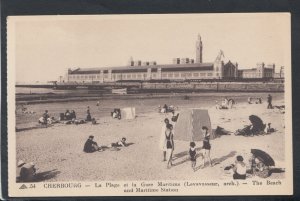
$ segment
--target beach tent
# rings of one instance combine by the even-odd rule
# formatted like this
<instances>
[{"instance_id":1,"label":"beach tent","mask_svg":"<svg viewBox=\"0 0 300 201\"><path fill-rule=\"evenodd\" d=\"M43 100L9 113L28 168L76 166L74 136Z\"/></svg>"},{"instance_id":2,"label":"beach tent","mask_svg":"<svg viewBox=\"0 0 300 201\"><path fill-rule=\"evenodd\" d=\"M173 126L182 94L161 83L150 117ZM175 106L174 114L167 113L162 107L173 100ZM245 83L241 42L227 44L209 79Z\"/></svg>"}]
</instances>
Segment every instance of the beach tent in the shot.
<instances>
[{"instance_id":1,"label":"beach tent","mask_svg":"<svg viewBox=\"0 0 300 201\"><path fill-rule=\"evenodd\" d=\"M121 109L121 118L124 119L134 119L136 117L135 108L128 108L130 107Z\"/></svg>"},{"instance_id":2,"label":"beach tent","mask_svg":"<svg viewBox=\"0 0 300 201\"><path fill-rule=\"evenodd\" d=\"M214 139L215 137L214 133L212 133L212 131L210 119L208 112L208 110L202 109L186 109L188 110L181 111L174 129L174 139L176 140L193 141L202 141L203 139L202 126L206 126L207 127L210 134L210 139Z\"/></svg>"}]
</instances>

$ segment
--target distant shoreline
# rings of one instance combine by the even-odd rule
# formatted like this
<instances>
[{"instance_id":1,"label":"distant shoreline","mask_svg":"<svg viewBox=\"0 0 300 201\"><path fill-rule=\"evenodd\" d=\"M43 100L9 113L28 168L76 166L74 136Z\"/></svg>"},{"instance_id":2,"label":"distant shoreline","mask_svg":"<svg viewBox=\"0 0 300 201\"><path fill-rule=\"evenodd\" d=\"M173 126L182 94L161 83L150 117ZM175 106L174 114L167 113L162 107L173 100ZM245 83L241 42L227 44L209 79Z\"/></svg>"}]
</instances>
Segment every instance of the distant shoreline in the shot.
<instances>
[{"instance_id":1,"label":"distant shoreline","mask_svg":"<svg viewBox=\"0 0 300 201\"><path fill-rule=\"evenodd\" d=\"M227 96L231 97L238 96L241 94L249 94L249 96L253 95L254 97L258 94L263 97L268 93L285 93L283 92L269 92L271 91L263 92L260 91L256 92L249 92L241 91L237 92L227 91L220 92L220 91L216 92L208 91L203 91L201 92L171 93L172 92L166 93L150 93L128 94L124 95L114 94L100 94L102 95L94 94L74 94L76 93L68 94L27 94L17 94L16 103L19 104L40 104L44 103L67 102L87 101L102 100L107 100L114 99L121 100L144 99L154 99L175 97L177 98L188 99L194 97L209 96L213 96L220 97Z\"/></svg>"}]
</instances>

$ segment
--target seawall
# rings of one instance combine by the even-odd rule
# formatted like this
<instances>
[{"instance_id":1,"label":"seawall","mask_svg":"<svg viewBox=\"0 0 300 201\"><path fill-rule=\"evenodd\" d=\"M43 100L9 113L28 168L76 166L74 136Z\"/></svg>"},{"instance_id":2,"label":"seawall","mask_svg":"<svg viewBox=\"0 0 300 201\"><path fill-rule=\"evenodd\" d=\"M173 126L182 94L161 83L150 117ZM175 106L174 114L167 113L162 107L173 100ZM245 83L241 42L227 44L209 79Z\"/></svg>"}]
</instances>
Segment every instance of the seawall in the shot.
<instances>
[{"instance_id":1,"label":"seawall","mask_svg":"<svg viewBox=\"0 0 300 201\"><path fill-rule=\"evenodd\" d=\"M284 84L282 83L227 83L194 83L190 82L192 83L143 83L141 86L141 90L148 91L168 91L166 90L173 91L191 91L195 92L199 91L203 91L226 92L284 92Z\"/></svg>"}]
</instances>

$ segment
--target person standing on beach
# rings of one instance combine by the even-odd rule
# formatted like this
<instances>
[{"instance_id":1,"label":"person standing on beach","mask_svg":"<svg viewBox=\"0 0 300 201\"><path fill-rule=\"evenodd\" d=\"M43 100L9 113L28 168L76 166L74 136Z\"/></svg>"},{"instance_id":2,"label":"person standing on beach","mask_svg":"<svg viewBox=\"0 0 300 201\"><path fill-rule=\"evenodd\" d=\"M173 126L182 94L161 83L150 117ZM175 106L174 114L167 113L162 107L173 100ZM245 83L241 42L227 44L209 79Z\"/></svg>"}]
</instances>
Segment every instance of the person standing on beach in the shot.
<instances>
[{"instance_id":1,"label":"person standing on beach","mask_svg":"<svg viewBox=\"0 0 300 201\"><path fill-rule=\"evenodd\" d=\"M267 99L268 104L267 109L272 109L273 108L272 103L272 97L269 93Z\"/></svg>"},{"instance_id":2,"label":"person standing on beach","mask_svg":"<svg viewBox=\"0 0 300 201\"><path fill-rule=\"evenodd\" d=\"M203 167L204 169L205 165L205 161L207 157L208 159L211 167L212 165L210 154L211 147L210 140L210 133L208 132L208 128L205 126L202 127L202 132L204 137L202 151L203 149L202 153Z\"/></svg>"},{"instance_id":3,"label":"person standing on beach","mask_svg":"<svg viewBox=\"0 0 300 201\"><path fill-rule=\"evenodd\" d=\"M172 124L168 124L167 127L165 134L166 140L167 156L168 164L167 162L167 167L168 169L171 168L172 164L172 156L174 149L173 130L172 132L173 128L173 125Z\"/></svg>"},{"instance_id":4,"label":"person standing on beach","mask_svg":"<svg viewBox=\"0 0 300 201\"><path fill-rule=\"evenodd\" d=\"M167 129L167 125L169 124L169 119L167 118L165 118L164 121L161 131L160 142L160 148L163 152L163 161L166 161L166 138L165 133Z\"/></svg>"},{"instance_id":5,"label":"person standing on beach","mask_svg":"<svg viewBox=\"0 0 300 201\"><path fill-rule=\"evenodd\" d=\"M47 126L47 123L50 116L49 117L48 110L45 110L45 113L43 115L43 120L45 125Z\"/></svg>"},{"instance_id":6,"label":"person standing on beach","mask_svg":"<svg viewBox=\"0 0 300 201\"><path fill-rule=\"evenodd\" d=\"M92 121L92 118L90 112L90 108L88 105L87 110L87 114L86 121Z\"/></svg>"},{"instance_id":7,"label":"person standing on beach","mask_svg":"<svg viewBox=\"0 0 300 201\"><path fill-rule=\"evenodd\" d=\"M196 149L195 145L196 146L195 142L190 142L190 147L189 152L191 163L192 168L195 172L196 160Z\"/></svg>"}]
</instances>

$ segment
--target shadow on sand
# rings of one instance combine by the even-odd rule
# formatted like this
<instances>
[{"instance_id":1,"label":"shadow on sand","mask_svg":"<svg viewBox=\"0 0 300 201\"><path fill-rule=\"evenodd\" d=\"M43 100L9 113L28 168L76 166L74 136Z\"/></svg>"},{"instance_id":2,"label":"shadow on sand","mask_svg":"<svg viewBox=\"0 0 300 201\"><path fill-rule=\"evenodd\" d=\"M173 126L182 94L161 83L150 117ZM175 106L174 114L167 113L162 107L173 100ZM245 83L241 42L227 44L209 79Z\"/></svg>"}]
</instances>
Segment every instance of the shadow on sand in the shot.
<instances>
[{"instance_id":1,"label":"shadow on sand","mask_svg":"<svg viewBox=\"0 0 300 201\"><path fill-rule=\"evenodd\" d=\"M125 144L128 146L124 147L120 147L122 146L117 147L113 147L107 146L103 145L105 146L101 146L102 150L104 151L108 150L113 151L119 151L122 149L120 148L125 148L134 144L136 143L131 143L133 142Z\"/></svg>"},{"instance_id":2,"label":"shadow on sand","mask_svg":"<svg viewBox=\"0 0 300 201\"><path fill-rule=\"evenodd\" d=\"M173 166L177 166L184 163L188 161L190 161L190 157L186 155L190 154L187 152L189 151L185 151L174 155L173 158L173 160L176 160L185 156L187 156L186 158L178 162L174 163L173 162ZM235 151L231 151L230 153L226 155L219 158L216 158L212 159L212 164L214 165L219 164L227 159L235 156L237 152ZM196 156L197 159L200 155L202 155L201 153L197 153ZM199 166L195 168L195 172L196 171L200 169L200 166ZM202 149L200 148L196 148L197 152Z\"/></svg>"},{"instance_id":3,"label":"shadow on sand","mask_svg":"<svg viewBox=\"0 0 300 201\"><path fill-rule=\"evenodd\" d=\"M183 157L184 157L186 158L178 162L174 163L173 162L173 166L177 166L182 164L188 161L190 161L189 153L188 151L184 151L173 155L172 160L174 161ZM202 154L198 153L196 154L196 158L197 158ZM196 148L196 150L197 152L201 150L201 148Z\"/></svg>"},{"instance_id":4,"label":"shadow on sand","mask_svg":"<svg viewBox=\"0 0 300 201\"><path fill-rule=\"evenodd\" d=\"M56 169L53 169L53 170L42 172L38 172L35 177L34 181L20 181L18 177L17 180L17 182L42 182L46 180L48 180L54 178L59 174L62 173Z\"/></svg>"},{"instance_id":5,"label":"shadow on sand","mask_svg":"<svg viewBox=\"0 0 300 201\"><path fill-rule=\"evenodd\" d=\"M56 169L53 169L53 170L42 172L37 173L36 176L36 180L34 181L39 182L40 182L54 178L59 174L62 173Z\"/></svg>"},{"instance_id":6,"label":"shadow on sand","mask_svg":"<svg viewBox=\"0 0 300 201\"><path fill-rule=\"evenodd\" d=\"M285 172L285 170L281 168L273 168L271 169L270 169L269 173L270 175L274 173L281 173Z\"/></svg>"},{"instance_id":7,"label":"shadow on sand","mask_svg":"<svg viewBox=\"0 0 300 201\"><path fill-rule=\"evenodd\" d=\"M16 132L26 131L30 130L41 129L50 127L53 125L44 126L46 125L36 125L38 126L34 126L25 128L16 128Z\"/></svg>"},{"instance_id":8,"label":"shadow on sand","mask_svg":"<svg viewBox=\"0 0 300 201\"><path fill-rule=\"evenodd\" d=\"M216 158L212 159L212 164L217 165L215 164L219 164L224 161L228 159L229 158L231 158L235 156L237 152L235 151L231 151L230 153L226 155L219 158Z\"/></svg>"}]
</instances>

